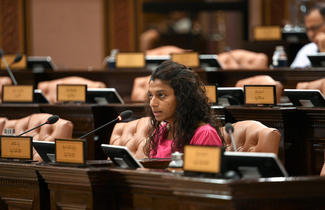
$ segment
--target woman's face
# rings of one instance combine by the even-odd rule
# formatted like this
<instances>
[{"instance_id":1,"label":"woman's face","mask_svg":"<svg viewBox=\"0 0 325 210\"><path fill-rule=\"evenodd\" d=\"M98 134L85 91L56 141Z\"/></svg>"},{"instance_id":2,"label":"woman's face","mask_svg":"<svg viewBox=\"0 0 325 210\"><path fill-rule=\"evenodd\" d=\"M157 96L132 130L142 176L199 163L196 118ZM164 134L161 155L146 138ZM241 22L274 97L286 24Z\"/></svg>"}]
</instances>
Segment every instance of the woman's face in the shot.
<instances>
[{"instance_id":1,"label":"woman's face","mask_svg":"<svg viewBox=\"0 0 325 210\"><path fill-rule=\"evenodd\" d=\"M173 123L175 118L174 117L175 112L176 108L176 96L175 96L173 88L159 79L155 79L150 81L149 86L148 97L149 95L149 102L152 112L155 117L156 121L166 121L170 123Z\"/></svg>"}]
</instances>

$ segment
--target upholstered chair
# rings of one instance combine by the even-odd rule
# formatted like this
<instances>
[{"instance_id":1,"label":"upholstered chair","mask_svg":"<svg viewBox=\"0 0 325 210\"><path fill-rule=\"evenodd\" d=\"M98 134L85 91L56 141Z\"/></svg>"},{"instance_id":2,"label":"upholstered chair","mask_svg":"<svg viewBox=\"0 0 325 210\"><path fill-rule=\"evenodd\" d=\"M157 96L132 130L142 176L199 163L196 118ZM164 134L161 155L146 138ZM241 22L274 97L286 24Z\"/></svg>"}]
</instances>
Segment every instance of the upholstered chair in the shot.
<instances>
[{"instance_id":1,"label":"upholstered chair","mask_svg":"<svg viewBox=\"0 0 325 210\"><path fill-rule=\"evenodd\" d=\"M68 139L72 138L73 126L72 122L60 118L56 123L52 124L47 124L41 127L23 135L24 136L33 136L33 140L44 141L53 141L57 138L64 138L62 139L68 138ZM8 120L7 118L0 118L0 131L3 135L6 128L13 128L15 131L15 135L18 135L29 129L33 128L47 121L51 114L43 113L36 113L38 114L33 114L20 119L12 119ZM37 161L41 162L42 160L38 153L33 148L33 160L37 160Z\"/></svg>"},{"instance_id":2,"label":"upholstered chair","mask_svg":"<svg viewBox=\"0 0 325 210\"><path fill-rule=\"evenodd\" d=\"M242 152L265 152L278 154L280 141L281 136L279 131L274 128L270 128L261 123L257 121L251 120L246 120L244 121L240 121L233 124L234 131L233 133L237 150L237 151ZM225 127L222 127L220 130L224 138L224 140L226 151L234 151L231 141L230 135L225 131Z\"/></svg>"},{"instance_id":3,"label":"upholstered chair","mask_svg":"<svg viewBox=\"0 0 325 210\"><path fill-rule=\"evenodd\" d=\"M70 76L72 77L66 77L49 81L45 81L39 82L38 87L43 93L50 103L55 103L57 100L56 93L58 84L87 84L87 87L90 88L106 88L106 87L105 83L98 81L93 81L85 78L74 76Z\"/></svg>"},{"instance_id":4,"label":"upholstered chair","mask_svg":"<svg viewBox=\"0 0 325 210\"><path fill-rule=\"evenodd\" d=\"M241 49L235 49L237 50L233 50L226 52L218 54L218 60L220 63L223 69L266 69L268 66L268 59L266 54L262 53L258 53Z\"/></svg>"},{"instance_id":5,"label":"upholstered chair","mask_svg":"<svg viewBox=\"0 0 325 210\"><path fill-rule=\"evenodd\" d=\"M283 92L283 86L281 82L277 81L276 81L271 77L267 75L258 75L256 76L250 77L239 80L235 85L235 87L244 87L244 85L275 85L276 87L276 91L277 103L279 103Z\"/></svg>"},{"instance_id":6,"label":"upholstered chair","mask_svg":"<svg viewBox=\"0 0 325 210\"><path fill-rule=\"evenodd\" d=\"M0 103L1 101L2 89L2 85L11 85L12 83L11 79L8 77L0 77Z\"/></svg>"},{"instance_id":7,"label":"upholstered chair","mask_svg":"<svg viewBox=\"0 0 325 210\"><path fill-rule=\"evenodd\" d=\"M148 92L149 85L149 81L151 76L149 75L150 76L138 77L137 77L134 79L133 86L131 94L131 101L136 102L142 102L146 101Z\"/></svg>"},{"instance_id":8,"label":"upholstered chair","mask_svg":"<svg viewBox=\"0 0 325 210\"><path fill-rule=\"evenodd\" d=\"M114 128L110 139L110 144L114 145L125 146L130 150L130 152L134 154L137 159L142 159L146 157L144 153L143 148L146 142L147 137L148 139L148 134L151 127L150 122L150 117L144 117L139 119L128 122L125 122L117 123Z\"/></svg>"},{"instance_id":9,"label":"upholstered chair","mask_svg":"<svg viewBox=\"0 0 325 210\"><path fill-rule=\"evenodd\" d=\"M146 51L146 55L168 55L172 53L181 53L187 51L187 50L180 48L176 46L168 45L164 46L163 46L152 49Z\"/></svg>"},{"instance_id":10,"label":"upholstered chair","mask_svg":"<svg viewBox=\"0 0 325 210\"><path fill-rule=\"evenodd\" d=\"M320 90L323 95L325 95L325 78L322 78L317 80L306 82L298 82L296 86L296 89L316 89Z\"/></svg>"}]
</instances>

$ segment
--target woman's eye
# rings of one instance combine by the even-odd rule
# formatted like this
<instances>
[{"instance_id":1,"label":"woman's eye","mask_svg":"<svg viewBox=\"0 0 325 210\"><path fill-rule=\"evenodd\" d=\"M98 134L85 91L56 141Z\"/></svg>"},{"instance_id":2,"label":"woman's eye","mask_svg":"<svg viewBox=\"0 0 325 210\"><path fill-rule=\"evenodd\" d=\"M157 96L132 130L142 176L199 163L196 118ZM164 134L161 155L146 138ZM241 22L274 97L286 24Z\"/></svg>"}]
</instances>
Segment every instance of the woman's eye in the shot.
<instances>
[{"instance_id":1,"label":"woman's eye","mask_svg":"<svg viewBox=\"0 0 325 210\"><path fill-rule=\"evenodd\" d=\"M165 96L165 94L161 93L159 94L159 98L164 98Z\"/></svg>"}]
</instances>

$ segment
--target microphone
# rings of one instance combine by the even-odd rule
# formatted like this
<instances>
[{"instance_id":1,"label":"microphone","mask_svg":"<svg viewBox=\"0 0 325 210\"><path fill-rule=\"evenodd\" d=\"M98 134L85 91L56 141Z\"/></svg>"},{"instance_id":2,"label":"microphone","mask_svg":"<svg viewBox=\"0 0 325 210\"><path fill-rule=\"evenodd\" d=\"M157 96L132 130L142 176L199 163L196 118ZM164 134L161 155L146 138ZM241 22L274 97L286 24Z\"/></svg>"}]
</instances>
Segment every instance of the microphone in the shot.
<instances>
[{"instance_id":1,"label":"microphone","mask_svg":"<svg viewBox=\"0 0 325 210\"><path fill-rule=\"evenodd\" d=\"M19 62L19 60L20 62L23 57L24 56L20 53L17 53L14 59L9 65L10 68L13 64L14 64Z\"/></svg>"},{"instance_id":2,"label":"microphone","mask_svg":"<svg viewBox=\"0 0 325 210\"><path fill-rule=\"evenodd\" d=\"M234 129L231 123L226 123L225 128L226 132L230 135L232 145L235 152L237 152L237 150L233 134Z\"/></svg>"},{"instance_id":3,"label":"microphone","mask_svg":"<svg viewBox=\"0 0 325 210\"><path fill-rule=\"evenodd\" d=\"M79 139L80 139L84 138L93 133L113 123L115 123L122 120L128 119L133 113L131 110L127 110L120 113L120 115L118 117L111 121L91 131L79 137Z\"/></svg>"},{"instance_id":4,"label":"microphone","mask_svg":"<svg viewBox=\"0 0 325 210\"><path fill-rule=\"evenodd\" d=\"M48 118L46 122L39 125L20 134L17 136L22 136L22 135L27 133L42 126L46 124L52 124L56 123L59 119L60 118L56 115L52 115L52 116Z\"/></svg>"},{"instance_id":5,"label":"microphone","mask_svg":"<svg viewBox=\"0 0 325 210\"><path fill-rule=\"evenodd\" d=\"M7 62L4 57L4 53L2 49L0 49L0 56L1 60L4 64L7 71L14 85L17 85L17 82Z\"/></svg>"}]
</instances>

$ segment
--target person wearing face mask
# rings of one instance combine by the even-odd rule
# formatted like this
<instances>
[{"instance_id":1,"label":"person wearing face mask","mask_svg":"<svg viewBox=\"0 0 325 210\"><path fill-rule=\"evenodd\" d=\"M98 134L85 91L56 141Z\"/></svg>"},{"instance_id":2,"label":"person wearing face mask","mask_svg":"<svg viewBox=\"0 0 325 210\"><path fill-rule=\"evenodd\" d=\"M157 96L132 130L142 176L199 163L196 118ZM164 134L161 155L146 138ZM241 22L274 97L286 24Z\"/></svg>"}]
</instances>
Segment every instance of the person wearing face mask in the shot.
<instances>
[{"instance_id":1,"label":"person wearing face mask","mask_svg":"<svg viewBox=\"0 0 325 210\"><path fill-rule=\"evenodd\" d=\"M321 52L325 52L325 7L322 3L322 5L318 5L310 9L307 13L304 18L305 26L307 35L311 42L311 43L307 44L300 49L290 67L293 68L299 68L310 67L311 63L307 56L313 54L315 54Z\"/></svg>"},{"instance_id":2,"label":"person wearing face mask","mask_svg":"<svg viewBox=\"0 0 325 210\"><path fill-rule=\"evenodd\" d=\"M170 158L172 153L177 152L183 152L184 146L189 144L194 145L199 145L222 146L222 140L220 136L219 128L221 123L217 120L212 112L202 83L197 74L185 66L172 61L165 61L157 67L157 68L152 74L149 83L149 87L148 94L151 118L152 128L143 151L149 158Z\"/></svg>"}]
</instances>

